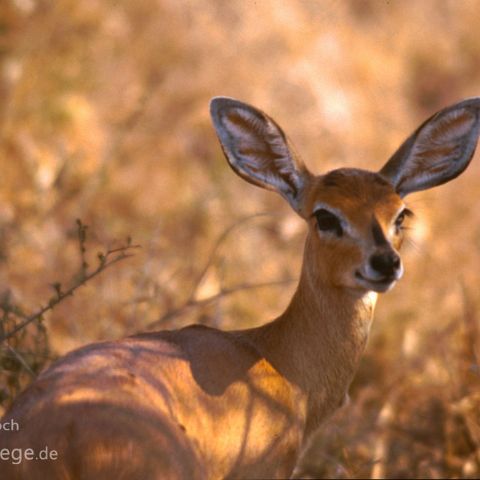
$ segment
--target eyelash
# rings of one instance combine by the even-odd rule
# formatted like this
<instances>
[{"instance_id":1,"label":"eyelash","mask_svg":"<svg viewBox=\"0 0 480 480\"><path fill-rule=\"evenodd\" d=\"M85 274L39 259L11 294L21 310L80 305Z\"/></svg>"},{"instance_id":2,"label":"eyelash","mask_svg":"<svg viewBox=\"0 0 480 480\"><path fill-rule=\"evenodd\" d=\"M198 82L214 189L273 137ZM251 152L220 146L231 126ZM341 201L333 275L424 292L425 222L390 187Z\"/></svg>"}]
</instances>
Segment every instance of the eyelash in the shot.
<instances>
[{"instance_id":1,"label":"eyelash","mask_svg":"<svg viewBox=\"0 0 480 480\"><path fill-rule=\"evenodd\" d=\"M409 217L413 216L413 212L407 208L405 208L398 216L396 220L395 221L395 227L397 232L399 232L405 229L403 225L404 220L408 217Z\"/></svg>"},{"instance_id":2,"label":"eyelash","mask_svg":"<svg viewBox=\"0 0 480 480\"><path fill-rule=\"evenodd\" d=\"M314 212L317 222L318 230L326 232L331 232L335 233L339 237L343 236L344 231L340 219L334 214L328 210L321 208Z\"/></svg>"}]
</instances>

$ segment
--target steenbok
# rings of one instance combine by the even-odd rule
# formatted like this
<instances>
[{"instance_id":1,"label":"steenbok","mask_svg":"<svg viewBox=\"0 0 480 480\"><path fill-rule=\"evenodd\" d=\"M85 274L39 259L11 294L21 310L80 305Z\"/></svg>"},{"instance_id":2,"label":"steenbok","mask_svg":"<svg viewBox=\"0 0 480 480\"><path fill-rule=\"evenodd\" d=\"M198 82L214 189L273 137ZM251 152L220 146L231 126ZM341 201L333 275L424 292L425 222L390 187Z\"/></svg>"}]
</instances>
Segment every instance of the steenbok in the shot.
<instances>
[{"instance_id":1,"label":"steenbok","mask_svg":"<svg viewBox=\"0 0 480 480\"><path fill-rule=\"evenodd\" d=\"M20 427L14 431L0 430L0 467L2 480L76 480L143 480L289 477L303 444L327 417L343 403L361 358L370 329L377 293L389 290L404 273L400 254L403 221L412 214L404 202L405 195L445 183L459 175L468 165L474 153L479 133L480 98L468 99L438 112L422 124L402 145L378 172L344 168L314 176L293 153L282 129L264 112L231 98L214 98L210 104L213 122L227 160L236 173L252 184L278 192L306 223L308 230L299 285L286 311L271 322L253 329L226 332L196 324L180 330L145 333L116 341L92 344L70 353L49 367L18 397L3 419L5 426L15 421ZM12 452L39 452L46 447L57 452L56 459L12 461Z\"/></svg>"}]
</instances>

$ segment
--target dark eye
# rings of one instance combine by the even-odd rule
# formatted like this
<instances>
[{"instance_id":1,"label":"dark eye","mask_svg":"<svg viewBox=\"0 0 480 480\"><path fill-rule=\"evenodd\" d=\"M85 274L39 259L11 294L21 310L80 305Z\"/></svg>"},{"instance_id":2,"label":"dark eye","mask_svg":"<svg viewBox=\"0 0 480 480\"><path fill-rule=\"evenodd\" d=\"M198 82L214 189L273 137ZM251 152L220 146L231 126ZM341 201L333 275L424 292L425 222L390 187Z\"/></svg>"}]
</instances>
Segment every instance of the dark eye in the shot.
<instances>
[{"instance_id":1,"label":"dark eye","mask_svg":"<svg viewBox=\"0 0 480 480\"><path fill-rule=\"evenodd\" d=\"M340 219L336 215L325 209L318 209L314 214L316 218L318 227L320 231L330 232L335 233L338 237L342 236L343 230Z\"/></svg>"},{"instance_id":2,"label":"dark eye","mask_svg":"<svg viewBox=\"0 0 480 480\"><path fill-rule=\"evenodd\" d=\"M403 224L406 218L411 216L414 214L408 209L404 209L398 216L396 220L395 221L395 227L397 231L398 232L402 230L403 228Z\"/></svg>"}]
</instances>

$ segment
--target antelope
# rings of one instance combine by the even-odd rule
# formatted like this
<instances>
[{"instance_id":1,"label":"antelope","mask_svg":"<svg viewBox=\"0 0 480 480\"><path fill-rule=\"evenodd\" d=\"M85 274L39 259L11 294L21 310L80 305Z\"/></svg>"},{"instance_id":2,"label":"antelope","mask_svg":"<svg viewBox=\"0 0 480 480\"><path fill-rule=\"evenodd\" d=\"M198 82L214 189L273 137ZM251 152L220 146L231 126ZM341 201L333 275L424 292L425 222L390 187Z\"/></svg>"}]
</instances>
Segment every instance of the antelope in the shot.
<instances>
[{"instance_id":1,"label":"antelope","mask_svg":"<svg viewBox=\"0 0 480 480\"><path fill-rule=\"evenodd\" d=\"M400 254L404 220L412 214L403 200L408 194L440 185L458 176L470 164L479 136L480 98L468 99L437 112L416 129L378 172L344 167L315 176L294 153L281 127L259 109L231 98L217 97L211 101L211 117L223 150L231 169L250 183L279 193L308 226L299 284L285 312L268 324L244 330L224 331L196 324L179 330L143 333L120 340L91 344L65 355L46 370L16 400L2 421L19 424L18 431L0 431L0 467L3 480L109 479L132 480L247 478L284 478L291 475L302 447L328 416L343 404L367 342L377 295L390 290L404 274ZM47 447L57 453L55 460L7 460L11 452L41 451Z\"/></svg>"}]
</instances>

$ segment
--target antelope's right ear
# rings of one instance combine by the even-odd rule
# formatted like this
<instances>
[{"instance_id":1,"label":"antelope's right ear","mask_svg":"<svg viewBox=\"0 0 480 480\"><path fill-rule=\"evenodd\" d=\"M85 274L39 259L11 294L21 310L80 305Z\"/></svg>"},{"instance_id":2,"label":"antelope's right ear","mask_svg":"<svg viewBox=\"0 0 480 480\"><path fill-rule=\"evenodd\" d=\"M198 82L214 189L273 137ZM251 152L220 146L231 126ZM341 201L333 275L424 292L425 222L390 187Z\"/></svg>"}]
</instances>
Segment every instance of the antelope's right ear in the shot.
<instances>
[{"instance_id":1,"label":"antelope's right ear","mask_svg":"<svg viewBox=\"0 0 480 480\"><path fill-rule=\"evenodd\" d=\"M211 100L210 109L212 120L225 155L232 169L243 178L253 184L280 193L289 203L295 211L301 215L301 201L306 184L311 175L301 161L294 156L290 150L285 134L275 121L261 111L245 103L227 97L216 97Z\"/></svg>"},{"instance_id":2,"label":"antelope's right ear","mask_svg":"<svg viewBox=\"0 0 480 480\"><path fill-rule=\"evenodd\" d=\"M402 197L412 192L423 190L442 184L458 176L466 169L474 154L480 131L480 97L465 100L440 111L425 121L400 147L381 170L379 173L390 181L396 189L397 193Z\"/></svg>"}]
</instances>

